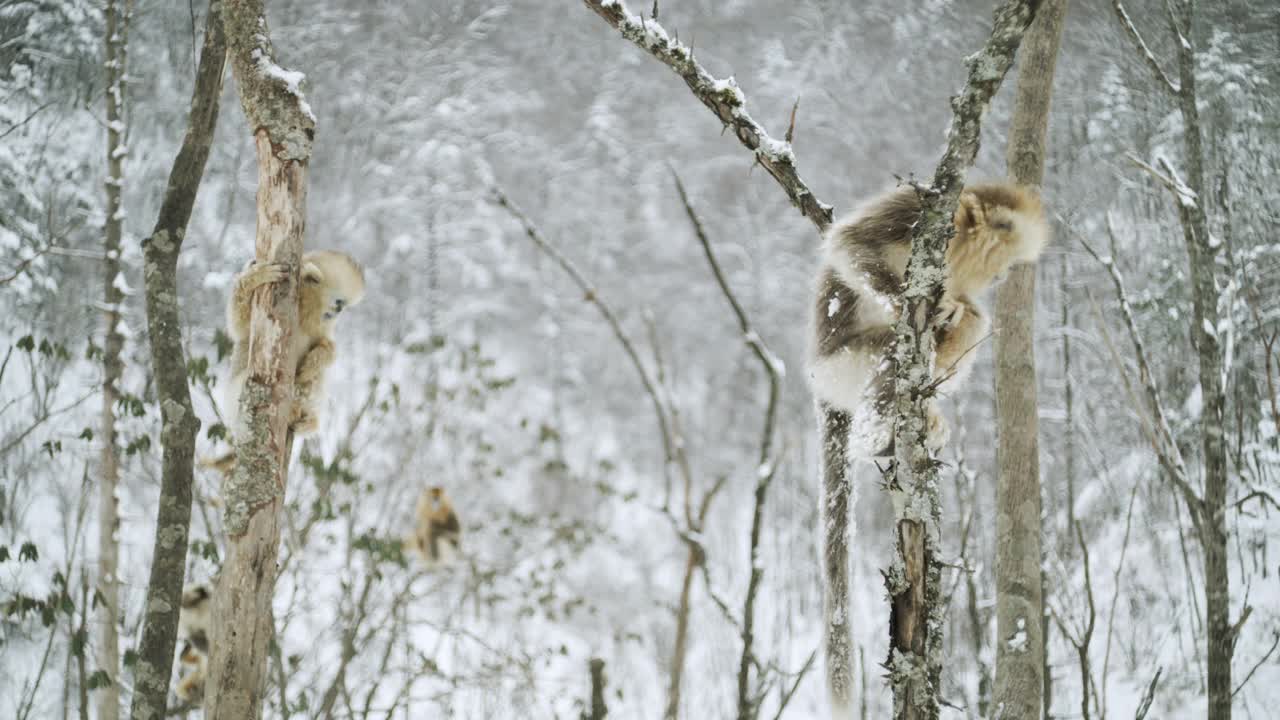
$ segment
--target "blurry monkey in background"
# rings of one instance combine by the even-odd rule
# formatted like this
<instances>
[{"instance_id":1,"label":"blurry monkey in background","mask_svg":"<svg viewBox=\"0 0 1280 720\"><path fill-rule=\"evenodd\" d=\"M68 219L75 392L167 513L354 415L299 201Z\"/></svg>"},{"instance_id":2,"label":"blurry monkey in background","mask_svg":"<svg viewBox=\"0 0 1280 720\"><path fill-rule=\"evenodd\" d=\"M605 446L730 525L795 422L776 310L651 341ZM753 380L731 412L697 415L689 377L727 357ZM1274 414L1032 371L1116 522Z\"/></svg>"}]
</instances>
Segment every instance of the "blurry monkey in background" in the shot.
<instances>
[{"instance_id":1,"label":"blurry monkey in background","mask_svg":"<svg viewBox=\"0 0 1280 720\"><path fill-rule=\"evenodd\" d=\"M415 531L409 546L422 557L428 566L433 567L450 562L457 557L460 551L461 527L456 513L443 487L431 486L422 491L417 502L415 516Z\"/></svg>"},{"instance_id":2,"label":"blurry monkey in background","mask_svg":"<svg viewBox=\"0 0 1280 720\"><path fill-rule=\"evenodd\" d=\"M198 584L186 587L182 595L177 638L183 642L179 658L181 664L189 669L183 674L175 691L179 699L188 704L198 703L202 700L209 653L211 606L211 592L208 585Z\"/></svg>"}]
</instances>

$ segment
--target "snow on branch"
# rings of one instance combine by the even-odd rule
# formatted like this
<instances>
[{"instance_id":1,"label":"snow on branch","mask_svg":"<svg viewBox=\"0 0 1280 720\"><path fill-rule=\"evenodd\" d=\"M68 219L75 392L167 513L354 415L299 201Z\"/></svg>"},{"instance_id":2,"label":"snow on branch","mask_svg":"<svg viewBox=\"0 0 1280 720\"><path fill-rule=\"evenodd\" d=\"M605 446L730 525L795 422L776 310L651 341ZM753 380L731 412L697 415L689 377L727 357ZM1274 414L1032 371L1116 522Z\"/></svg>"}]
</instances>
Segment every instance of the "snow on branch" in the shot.
<instances>
[{"instance_id":1,"label":"snow on branch","mask_svg":"<svg viewBox=\"0 0 1280 720\"><path fill-rule=\"evenodd\" d=\"M1195 208L1198 202L1198 196L1178 174L1169 161L1164 156L1159 156L1156 161L1161 169L1157 169L1131 152L1125 155L1131 162L1151 175L1174 194L1175 198L1181 206L1187 209Z\"/></svg>"},{"instance_id":2,"label":"snow on branch","mask_svg":"<svg viewBox=\"0 0 1280 720\"><path fill-rule=\"evenodd\" d=\"M746 108L745 97L733 78L716 79L694 57L693 50L669 34L656 20L631 13L622 0L584 0L585 4L629 40L668 66L682 78L696 97L719 118L726 127L730 127L743 145L754 152L756 160L780 183L795 206L822 232L832 223L833 207L819 200L798 174L789 138L793 134L795 112L794 107L787 141L775 139L751 117Z\"/></svg>"},{"instance_id":3,"label":"snow on branch","mask_svg":"<svg viewBox=\"0 0 1280 720\"><path fill-rule=\"evenodd\" d=\"M1114 261L1114 257L1104 257L1081 235L1073 230L1072 233L1091 256L1106 269L1110 277L1138 366L1139 377L1156 429L1155 433L1148 432L1148 437L1158 458L1192 510L1193 520L1199 525L1199 509L1203 504L1197 492L1188 481L1189 474L1180 449L1173 435L1149 361L1149 356L1139 330L1122 276ZM1107 216L1107 228L1114 254L1115 232L1111 217ZM1104 336L1110 345L1109 337L1103 324ZM1071 228L1070 224L1063 221L1061 227ZM1123 373L1124 381L1128 384L1128 375Z\"/></svg>"},{"instance_id":4,"label":"snow on branch","mask_svg":"<svg viewBox=\"0 0 1280 720\"><path fill-rule=\"evenodd\" d=\"M224 13L229 60L240 88L239 94L244 111L254 132L265 129L271 139L273 148L281 160L309 160L316 119L301 90L301 84L305 77L302 72L285 70L277 63L266 21L263 0L228 0Z\"/></svg>"},{"instance_id":5,"label":"snow on branch","mask_svg":"<svg viewBox=\"0 0 1280 720\"><path fill-rule=\"evenodd\" d=\"M1113 0L1113 8L1119 21L1126 33L1132 40L1165 89L1176 96L1181 92L1179 85L1172 80L1164 71L1129 16L1120 0Z\"/></svg>"}]
</instances>

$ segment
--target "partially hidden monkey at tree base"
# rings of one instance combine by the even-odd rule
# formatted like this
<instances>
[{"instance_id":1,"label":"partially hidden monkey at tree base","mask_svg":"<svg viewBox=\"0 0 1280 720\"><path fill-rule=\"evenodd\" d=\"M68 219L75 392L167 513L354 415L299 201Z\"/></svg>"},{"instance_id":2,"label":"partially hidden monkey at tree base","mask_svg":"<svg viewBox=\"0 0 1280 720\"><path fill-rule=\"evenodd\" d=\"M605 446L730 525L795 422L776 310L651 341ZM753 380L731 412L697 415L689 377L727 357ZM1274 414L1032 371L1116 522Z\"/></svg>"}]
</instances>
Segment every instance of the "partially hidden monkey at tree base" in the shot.
<instances>
[{"instance_id":1,"label":"partially hidden monkey at tree base","mask_svg":"<svg viewBox=\"0 0 1280 720\"><path fill-rule=\"evenodd\" d=\"M211 607L211 591L206 584L189 585L182 594L178 631L178 639L184 642L179 658L181 664L190 668L180 679L175 692L179 699L187 703L195 703L202 700L209 653Z\"/></svg>"},{"instance_id":2,"label":"partially hidden monkey at tree base","mask_svg":"<svg viewBox=\"0 0 1280 720\"><path fill-rule=\"evenodd\" d=\"M893 400L895 324L901 307L906 266L910 255L912 230L921 217L921 200L913 187L901 187L873 199L828 230L824 244L824 256L818 277L809 368L812 389L819 402L850 414L857 437L850 440L851 455L872 457L890 454L892 441L891 404ZM1038 194L1011 183L994 182L969 185L962 191L954 218L955 233L947 248L943 295L931 324L936 337L935 378L942 378L940 390L954 390L967 376L973 364L975 347L986 335L989 323L975 299L1018 262L1035 262L1050 236ZM945 444L950 430L932 398L928 403L928 444L935 452Z\"/></svg>"},{"instance_id":3,"label":"partially hidden monkey at tree base","mask_svg":"<svg viewBox=\"0 0 1280 720\"><path fill-rule=\"evenodd\" d=\"M431 567L449 562L456 558L460 550L461 527L456 513L443 487L434 486L424 489L418 499L415 511L415 532L409 544L424 560Z\"/></svg>"},{"instance_id":4,"label":"partially hidden monkey at tree base","mask_svg":"<svg viewBox=\"0 0 1280 720\"><path fill-rule=\"evenodd\" d=\"M319 407L325 371L335 360L334 330L338 316L345 309L359 303L366 293L363 267L349 255L332 249L307 252L302 257L297 317L290 334L287 364L295 369L293 399L289 417L289 428L296 434L312 433L319 427ZM227 413L227 427L235 438L239 433L239 399L248 377L248 341L252 294L258 288L268 284L285 281L289 275L289 265L282 263L258 263L254 260L237 277L227 305L227 330L234 345L231 361L231 378L226 387L222 404ZM202 460L201 465L229 473L236 465L233 451L217 458Z\"/></svg>"}]
</instances>

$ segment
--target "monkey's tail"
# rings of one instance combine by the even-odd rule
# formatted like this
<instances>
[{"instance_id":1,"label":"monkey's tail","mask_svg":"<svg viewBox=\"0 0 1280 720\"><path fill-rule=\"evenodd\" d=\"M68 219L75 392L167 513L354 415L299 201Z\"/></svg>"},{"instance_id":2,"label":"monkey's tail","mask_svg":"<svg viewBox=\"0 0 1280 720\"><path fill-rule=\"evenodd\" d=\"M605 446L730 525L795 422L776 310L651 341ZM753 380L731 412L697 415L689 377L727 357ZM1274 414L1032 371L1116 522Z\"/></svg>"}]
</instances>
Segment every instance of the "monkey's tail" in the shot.
<instances>
[{"instance_id":1,"label":"monkey's tail","mask_svg":"<svg viewBox=\"0 0 1280 720\"><path fill-rule=\"evenodd\" d=\"M825 654L828 691L833 719L852 718L854 695L849 571L850 517L852 488L848 476L848 446L851 421L848 414L831 408L821 407L818 413L823 437L823 485L821 514L823 522Z\"/></svg>"},{"instance_id":2,"label":"monkey's tail","mask_svg":"<svg viewBox=\"0 0 1280 720\"><path fill-rule=\"evenodd\" d=\"M234 450L230 450L222 455L214 457L201 457L198 462L198 465L203 468L215 470L224 475L230 475L234 470L237 463L237 457Z\"/></svg>"}]
</instances>

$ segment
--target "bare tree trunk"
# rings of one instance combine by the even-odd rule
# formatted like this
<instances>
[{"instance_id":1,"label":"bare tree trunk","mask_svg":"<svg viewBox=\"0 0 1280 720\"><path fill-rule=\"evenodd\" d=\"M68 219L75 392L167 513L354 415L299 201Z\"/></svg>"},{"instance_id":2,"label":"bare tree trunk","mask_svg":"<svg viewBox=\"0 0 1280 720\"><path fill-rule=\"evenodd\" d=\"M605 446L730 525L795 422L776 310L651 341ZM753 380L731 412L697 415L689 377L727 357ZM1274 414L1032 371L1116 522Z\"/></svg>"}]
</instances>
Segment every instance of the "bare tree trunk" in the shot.
<instances>
[{"instance_id":1,"label":"bare tree trunk","mask_svg":"<svg viewBox=\"0 0 1280 720\"><path fill-rule=\"evenodd\" d=\"M1210 195L1205 192L1202 143L1195 82L1195 53L1190 35L1193 22L1194 2L1186 0L1182 10L1179 50L1179 90L1177 97L1183 122L1187 184L1197 199L1190 203L1178 202L1188 255L1193 301L1191 330L1199 358L1199 377L1204 405L1201 426L1204 462L1204 485L1201 540L1204 551L1207 626L1208 716L1211 720L1231 719L1231 667L1236 631L1231 625L1226 520L1226 500L1228 476L1222 358L1217 332L1219 325L1217 271L1218 246L1210 236L1204 205Z\"/></svg>"},{"instance_id":2,"label":"bare tree trunk","mask_svg":"<svg viewBox=\"0 0 1280 720\"><path fill-rule=\"evenodd\" d=\"M161 494L157 509L156 532L137 665L134 673L135 687L131 711L132 720L161 720L166 714L190 524L195 443L200 424L192 406L181 332L177 279L177 261L209 153L218 114L226 54L219 0L210 0L203 42L185 135L173 165L154 231L144 242L146 311L153 369L162 418Z\"/></svg>"},{"instance_id":3,"label":"bare tree trunk","mask_svg":"<svg viewBox=\"0 0 1280 720\"><path fill-rule=\"evenodd\" d=\"M966 174L978 151L982 115L1006 75L1039 3L1034 0L1010 0L997 9L990 38L982 50L966 60L969 70L965 87L951 102L954 113L947 148L935 171L930 188L921 193L922 216L913 233L911 254L905 275L904 306L895 326L894 458L884 483L896 499L895 556L885 576L890 602L890 654L886 664L894 697L894 717L900 720L937 719L940 701L942 604L940 600L941 567L939 557L940 513L937 464L926 447L926 405L930 392L934 334L928 329L942 291L945 248L954 232L953 217Z\"/></svg>"},{"instance_id":4,"label":"bare tree trunk","mask_svg":"<svg viewBox=\"0 0 1280 720\"><path fill-rule=\"evenodd\" d=\"M1035 718L1042 715L1044 683L1044 624L1041 560L1041 501L1035 344L1036 266L1026 264L1013 267L1008 278L997 290L995 321L995 378L998 431L997 538L996 549L997 635L994 704L1012 717ZM1045 149L1054 74L1067 0L1044 0L1025 38L1007 154L1010 176L1020 184L1040 186L1044 173Z\"/></svg>"},{"instance_id":5,"label":"bare tree trunk","mask_svg":"<svg viewBox=\"0 0 1280 720\"><path fill-rule=\"evenodd\" d=\"M255 290L249 332L248 379L238 402L244 426L235 439L237 466L222 488L228 549L213 600L211 653L206 691L206 716L212 720L251 720L262 715L269 646L273 635L272 600L276 578L280 522L292 442L287 422L295 368L287 366L291 330L297 319L298 274L303 244L307 171L315 121L298 87L302 76L277 66L261 0L226 0L224 23L230 59L243 109L254 132L259 170L256 258L259 262L287 263L293 270L290 280Z\"/></svg>"},{"instance_id":6,"label":"bare tree trunk","mask_svg":"<svg viewBox=\"0 0 1280 720\"><path fill-rule=\"evenodd\" d=\"M106 8L106 63L107 176L106 185L107 201L104 246L104 286L103 398L100 433L101 451L98 490L99 551L97 593L102 599L97 646L97 665L111 680L97 694L97 713L100 720L117 720L119 716L119 618L118 537L119 522L117 493L119 474L115 408L120 398L119 384L123 371L122 355L124 338L119 329L125 285L120 257L124 215L122 205L123 161L128 152L125 143L124 107L128 25L132 2L127 0L122 9L118 0L108 0Z\"/></svg>"},{"instance_id":7,"label":"bare tree trunk","mask_svg":"<svg viewBox=\"0 0 1280 720\"><path fill-rule=\"evenodd\" d=\"M591 689L591 696L589 712L582 715L582 720L605 720L608 714L608 710L604 699L606 682L604 671L605 663L603 659L593 658L589 662L589 669Z\"/></svg>"},{"instance_id":8,"label":"bare tree trunk","mask_svg":"<svg viewBox=\"0 0 1280 720\"><path fill-rule=\"evenodd\" d=\"M691 607L691 589L695 571L699 564L698 550L695 546L690 545L677 608L677 618L671 667L671 673L667 704L664 714L665 720L674 720L679 717L683 672L687 647L688 623Z\"/></svg>"}]
</instances>

